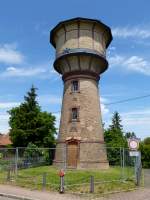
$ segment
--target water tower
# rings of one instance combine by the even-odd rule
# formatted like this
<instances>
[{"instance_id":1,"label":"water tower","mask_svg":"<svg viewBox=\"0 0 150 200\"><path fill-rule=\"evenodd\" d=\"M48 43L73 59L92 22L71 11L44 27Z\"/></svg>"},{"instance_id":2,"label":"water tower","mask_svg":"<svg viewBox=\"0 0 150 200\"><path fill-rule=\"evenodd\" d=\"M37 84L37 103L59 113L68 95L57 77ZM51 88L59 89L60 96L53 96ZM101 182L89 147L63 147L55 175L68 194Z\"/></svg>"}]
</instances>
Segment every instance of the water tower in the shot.
<instances>
[{"instance_id":1,"label":"water tower","mask_svg":"<svg viewBox=\"0 0 150 200\"><path fill-rule=\"evenodd\" d=\"M100 100L98 84L100 78L100 74L104 72L108 67L108 63L106 59L106 50L112 39L111 29L100 21L99 20L83 18L73 18L59 23L51 30L50 39L51 44L56 48L56 58L54 62L54 67L57 72L62 75L64 86L64 90L62 104L60 126L54 163L58 166L60 166L62 162L65 162L67 168L109 168L103 135L103 130L101 117ZM63 152L65 149L65 157Z\"/></svg>"}]
</instances>

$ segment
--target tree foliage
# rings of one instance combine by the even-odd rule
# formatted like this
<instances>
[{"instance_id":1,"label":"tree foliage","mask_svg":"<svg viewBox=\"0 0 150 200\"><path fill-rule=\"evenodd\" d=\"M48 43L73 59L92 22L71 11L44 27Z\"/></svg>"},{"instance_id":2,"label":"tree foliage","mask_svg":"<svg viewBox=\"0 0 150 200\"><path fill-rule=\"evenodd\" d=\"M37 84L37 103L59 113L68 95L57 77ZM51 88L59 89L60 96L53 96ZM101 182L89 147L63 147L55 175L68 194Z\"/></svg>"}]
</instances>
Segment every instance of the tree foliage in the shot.
<instances>
[{"instance_id":1,"label":"tree foliage","mask_svg":"<svg viewBox=\"0 0 150 200\"><path fill-rule=\"evenodd\" d=\"M148 137L144 139L145 140L140 143L140 149L142 157L142 166L145 168L150 168L150 137Z\"/></svg>"},{"instance_id":2,"label":"tree foliage","mask_svg":"<svg viewBox=\"0 0 150 200\"><path fill-rule=\"evenodd\" d=\"M32 161L37 162L38 158L42 155L42 150L38 148L35 144L33 144L30 142L24 152L23 156L25 159L26 160L32 162Z\"/></svg>"},{"instance_id":3,"label":"tree foliage","mask_svg":"<svg viewBox=\"0 0 150 200\"><path fill-rule=\"evenodd\" d=\"M121 118L118 112L115 112L113 115L112 119L112 123L109 127L109 128L104 131L104 135L105 141L107 145L107 146L114 147L126 147L127 143L126 142L126 138L124 136L123 127L121 123Z\"/></svg>"},{"instance_id":4,"label":"tree foliage","mask_svg":"<svg viewBox=\"0 0 150 200\"><path fill-rule=\"evenodd\" d=\"M115 112L113 115L112 119L112 123L109 127L109 128L104 131L104 138L106 143L108 156L109 163L112 165L119 165L120 163L120 149L124 147L127 147L127 141L124 135L123 131L123 127L121 123L121 118L118 112Z\"/></svg>"},{"instance_id":5,"label":"tree foliage","mask_svg":"<svg viewBox=\"0 0 150 200\"><path fill-rule=\"evenodd\" d=\"M143 143L146 145L150 145L150 137L146 137L148 138L145 138Z\"/></svg>"},{"instance_id":6,"label":"tree foliage","mask_svg":"<svg viewBox=\"0 0 150 200\"><path fill-rule=\"evenodd\" d=\"M134 132L129 132L125 133L126 140L127 139L136 137L136 136Z\"/></svg>"},{"instance_id":7,"label":"tree foliage","mask_svg":"<svg viewBox=\"0 0 150 200\"><path fill-rule=\"evenodd\" d=\"M31 166L29 167L33 166L31 167L35 166L34 167L43 165L52 164L53 158L54 160L54 155L52 149L39 148L34 144L30 142L26 148L25 149L24 154L23 152L24 163L24 167L28 167Z\"/></svg>"},{"instance_id":8,"label":"tree foliage","mask_svg":"<svg viewBox=\"0 0 150 200\"><path fill-rule=\"evenodd\" d=\"M56 132L55 125L55 117L50 113L46 112L42 112L40 107L36 99L37 95L36 93L36 89L33 85L30 90L24 98L24 102L19 106L11 109L12 110L8 111L10 115L9 124L11 128L10 131L10 136L14 146L17 147L26 147L30 142L38 146L39 147L53 147L55 143L55 136Z\"/></svg>"}]
</instances>

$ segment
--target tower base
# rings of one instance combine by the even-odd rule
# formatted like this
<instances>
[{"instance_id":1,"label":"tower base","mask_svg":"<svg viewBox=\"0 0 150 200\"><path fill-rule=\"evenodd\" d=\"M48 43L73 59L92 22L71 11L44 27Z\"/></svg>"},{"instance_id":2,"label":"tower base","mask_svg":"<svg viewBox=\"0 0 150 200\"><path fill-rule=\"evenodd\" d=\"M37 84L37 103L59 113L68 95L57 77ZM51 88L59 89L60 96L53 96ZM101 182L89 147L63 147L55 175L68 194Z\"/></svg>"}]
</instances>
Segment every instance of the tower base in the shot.
<instances>
[{"instance_id":1,"label":"tower base","mask_svg":"<svg viewBox=\"0 0 150 200\"><path fill-rule=\"evenodd\" d=\"M52 164L60 168L69 169L107 169L109 168L109 164L107 160L107 153L104 144L100 143L100 141L95 141L91 142L85 141L80 141L73 139L72 140L65 142L59 142L57 145L55 156L55 159Z\"/></svg>"}]
</instances>

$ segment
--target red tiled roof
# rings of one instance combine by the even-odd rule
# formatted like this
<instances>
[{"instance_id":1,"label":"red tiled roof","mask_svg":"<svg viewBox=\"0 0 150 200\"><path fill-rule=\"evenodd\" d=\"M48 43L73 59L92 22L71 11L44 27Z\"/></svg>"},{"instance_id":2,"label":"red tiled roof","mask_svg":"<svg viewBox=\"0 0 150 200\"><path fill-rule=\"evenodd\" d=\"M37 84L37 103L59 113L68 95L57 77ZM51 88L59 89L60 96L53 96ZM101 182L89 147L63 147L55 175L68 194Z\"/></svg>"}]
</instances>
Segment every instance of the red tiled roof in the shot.
<instances>
[{"instance_id":1,"label":"red tiled roof","mask_svg":"<svg viewBox=\"0 0 150 200\"><path fill-rule=\"evenodd\" d=\"M5 146L9 144L13 144L12 143L8 134L7 135L3 134L0 134L0 146Z\"/></svg>"}]
</instances>

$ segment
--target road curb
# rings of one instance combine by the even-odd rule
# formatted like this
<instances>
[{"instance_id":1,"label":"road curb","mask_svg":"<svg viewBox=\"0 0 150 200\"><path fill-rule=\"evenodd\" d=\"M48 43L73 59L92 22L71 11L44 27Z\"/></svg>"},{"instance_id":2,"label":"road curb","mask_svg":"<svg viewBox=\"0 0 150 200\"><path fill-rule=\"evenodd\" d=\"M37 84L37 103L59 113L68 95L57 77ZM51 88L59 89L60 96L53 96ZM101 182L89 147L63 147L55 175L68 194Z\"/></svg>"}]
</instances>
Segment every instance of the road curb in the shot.
<instances>
[{"instance_id":1,"label":"road curb","mask_svg":"<svg viewBox=\"0 0 150 200\"><path fill-rule=\"evenodd\" d=\"M1 193L0 194L1 197L6 197L14 199L23 200L36 200L38 199L34 199L23 196L19 196L11 194Z\"/></svg>"}]
</instances>

